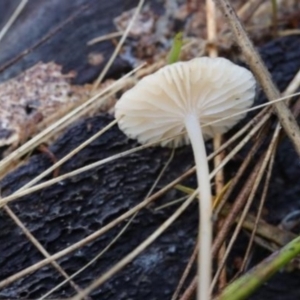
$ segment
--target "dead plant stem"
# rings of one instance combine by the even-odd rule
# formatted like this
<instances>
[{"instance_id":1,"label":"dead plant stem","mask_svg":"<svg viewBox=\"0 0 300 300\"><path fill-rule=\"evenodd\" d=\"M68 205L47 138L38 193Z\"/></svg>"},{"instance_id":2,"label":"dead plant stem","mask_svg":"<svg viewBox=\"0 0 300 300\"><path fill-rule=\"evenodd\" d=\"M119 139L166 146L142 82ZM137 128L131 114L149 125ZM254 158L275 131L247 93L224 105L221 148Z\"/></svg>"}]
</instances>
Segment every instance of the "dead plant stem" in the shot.
<instances>
[{"instance_id":1,"label":"dead plant stem","mask_svg":"<svg viewBox=\"0 0 300 300\"><path fill-rule=\"evenodd\" d=\"M264 186L257 213L255 220L254 227L251 233L251 235L242 264L239 271L240 273L244 271L249 258L253 243L257 232L258 226L262 213L265 202L267 195L273 167L276 150L277 142L278 144L278 138L275 142L269 163L268 169Z\"/></svg>"},{"instance_id":2,"label":"dead plant stem","mask_svg":"<svg viewBox=\"0 0 300 300\"><path fill-rule=\"evenodd\" d=\"M233 219L233 223L234 222L239 212L245 203L246 198L247 196L250 192L252 188L252 186L258 173L260 165L258 163L256 166L243 189L236 201L234 205L229 213L226 218L222 229L218 234L213 246L213 256L215 256L220 247L223 243L230 227L232 223L231 224L231 219ZM195 276L193 280L182 296L180 300L189 300L192 296L195 290L196 286L197 279ZM216 245L216 242L218 242L219 246L217 249ZM221 235L222 239L220 237Z\"/></svg>"},{"instance_id":3,"label":"dead plant stem","mask_svg":"<svg viewBox=\"0 0 300 300\"><path fill-rule=\"evenodd\" d=\"M254 182L253 183L250 194L247 200L241 216L232 236L229 243L222 261L221 265L217 271L214 279L212 285L211 289L213 290L214 286L217 281L219 275L220 275L221 271L224 266L228 256L239 233L242 227L242 225L251 206L255 195L259 185L265 172L266 167L268 165L279 135L280 130L275 130L272 140L265 155L260 158L257 164L258 168L255 165L254 173L256 173Z\"/></svg>"},{"instance_id":4,"label":"dead plant stem","mask_svg":"<svg viewBox=\"0 0 300 300\"><path fill-rule=\"evenodd\" d=\"M5 211L16 224L23 232L25 235L29 240L41 253L45 258L49 258L51 256L50 255L46 250L39 242L31 233L22 222L8 206L7 205L3 207ZM56 261L52 261L51 263L56 270L65 278L69 281L70 281L70 285L78 292L82 291L81 290L75 282L71 280L69 276L68 275Z\"/></svg>"},{"instance_id":5,"label":"dead plant stem","mask_svg":"<svg viewBox=\"0 0 300 300\"><path fill-rule=\"evenodd\" d=\"M77 271L70 276L70 279L72 279L78 275L85 270L96 261L106 252L110 249L123 234L127 229L134 219L136 217L137 213L135 213L120 231L106 247L91 260L85 265ZM69 281L69 279L67 279L65 280L56 286L37 300L43 300L45 299L55 291L61 287Z\"/></svg>"},{"instance_id":6,"label":"dead plant stem","mask_svg":"<svg viewBox=\"0 0 300 300\"><path fill-rule=\"evenodd\" d=\"M218 50L216 45L217 33L216 10L215 4L214 4L213 0L206 0L206 9L207 29L208 51L210 57L218 57ZM220 194L223 189L224 185L224 176L222 168L215 176L215 188L216 194ZM222 142L222 135L218 134L214 137L213 142L214 150L220 149ZM215 156L214 161L214 167L216 168L220 165L225 153L221 152ZM226 285L226 272L225 267L220 277L220 289ZM219 252L218 259L218 263L225 252L225 244L223 244ZM220 220L217 225L217 227L221 225L222 220Z\"/></svg>"},{"instance_id":7,"label":"dead plant stem","mask_svg":"<svg viewBox=\"0 0 300 300\"><path fill-rule=\"evenodd\" d=\"M238 17L245 23L250 19L259 7L264 1L265 0L247 0L249 1L245 1L245 3L237 12Z\"/></svg>"},{"instance_id":8,"label":"dead plant stem","mask_svg":"<svg viewBox=\"0 0 300 300\"><path fill-rule=\"evenodd\" d=\"M193 252L183 273L178 284L174 293L171 299L171 300L175 300L177 299L182 288L188 276L195 261L197 257L198 251L198 246L199 248L198 241L197 241L194 248Z\"/></svg>"},{"instance_id":9,"label":"dead plant stem","mask_svg":"<svg viewBox=\"0 0 300 300\"><path fill-rule=\"evenodd\" d=\"M0 32L0 41L2 40L5 35L8 31L9 29L20 14L26 5L28 1L29 0L21 0L19 4L12 15L11 16L8 21L5 25Z\"/></svg>"}]
</instances>

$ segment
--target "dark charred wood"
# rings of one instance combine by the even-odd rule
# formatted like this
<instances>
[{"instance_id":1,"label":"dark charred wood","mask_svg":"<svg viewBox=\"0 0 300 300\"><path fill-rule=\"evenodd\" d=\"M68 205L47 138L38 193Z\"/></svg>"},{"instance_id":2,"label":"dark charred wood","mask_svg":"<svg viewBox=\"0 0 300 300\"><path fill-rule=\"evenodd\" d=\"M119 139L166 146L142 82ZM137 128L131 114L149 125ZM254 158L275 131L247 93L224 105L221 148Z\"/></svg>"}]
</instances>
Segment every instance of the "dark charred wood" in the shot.
<instances>
[{"instance_id":1,"label":"dark charred wood","mask_svg":"<svg viewBox=\"0 0 300 300\"><path fill-rule=\"evenodd\" d=\"M33 234L52 255L87 236L143 200L170 155L170 150L157 147L145 150L105 165L67 180L15 202L10 206ZM192 252L196 236L197 220L197 206L195 202L173 226L148 249L121 272L92 294L93 299L169 299ZM78 83L92 80L103 66L98 67L86 73L86 42L95 36L103 34L113 29L111 20L123 10L133 7L136 1L91 1L91 7L51 39L51 43L47 42L0 75L2 81L37 62L54 60L63 65L66 70L78 70ZM267 202L268 220L276 225L289 213L300 208L300 162L288 139L284 138L279 147ZM141 212L118 242L102 258L73 280L81 287L86 286L133 249L156 229L175 210L176 206L155 213L152 206ZM36 18L52 18L50 23L43 23L43 30L33 31L30 23L24 24L21 18L16 24L16 34L7 36L1 44L0 67L42 37L50 29L47 24L59 23L79 9L84 1L50 1L57 6L43 6L41 1L30 1L24 15L30 14L30 5L35 5ZM0 227L0 281L41 260L41 255L6 214L1 210ZM270 43L259 50L277 85L283 91L300 67L300 37L286 37ZM136 142L128 140L116 127L110 130L60 168L62 174L96 161L136 146ZM5 288L0 292L1 299L34 299L42 295L64 279L49 265ZM112 118L105 114L76 123L49 149L59 159L110 122ZM279 274L250 299L300 299L300 271ZM51 161L46 154L37 153L24 165L2 180L1 185L2 196L11 194L51 165ZM93 242L58 261L64 269L70 275L86 264L110 242L122 228L124 223ZM191 149L187 147L176 151L176 155L159 184L159 189L194 164ZM234 175L244 156L245 150L226 168L228 178ZM64 298L74 294L74 290L67 284L53 294L51 298ZM183 195L173 189L158 201L161 205ZM90 49L110 53L114 46L107 42ZM119 74L127 67L126 63L116 60L114 72ZM7 7L0 1L0 15L3 7L12 12L17 1L6 1ZM234 251L243 255L246 241L244 236ZM260 250L253 260L253 265L269 253ZM59 17L49 13L53 8L62 10ZM73 48L64 47L64 40L67 36ZM264 96L260 94L257 103L265 101ZM187 183L193 187L195 183L193 177Z\"/></svg>"}]
</instances>

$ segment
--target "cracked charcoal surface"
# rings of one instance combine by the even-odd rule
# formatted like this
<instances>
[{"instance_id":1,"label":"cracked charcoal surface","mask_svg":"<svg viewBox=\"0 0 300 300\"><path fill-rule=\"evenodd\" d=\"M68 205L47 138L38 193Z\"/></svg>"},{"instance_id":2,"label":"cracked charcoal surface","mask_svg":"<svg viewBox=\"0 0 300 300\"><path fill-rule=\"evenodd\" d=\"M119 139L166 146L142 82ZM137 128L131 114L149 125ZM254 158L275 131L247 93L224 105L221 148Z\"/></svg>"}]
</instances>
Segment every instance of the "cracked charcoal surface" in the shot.
<instances>
[{"instance_id":1,"label":"cracked charcoal surface","mask_svg":"<svg viewBox=\"0 0 300 300\"><path fill-rule=\"evenodd\" d=\"M51 254L55 253L85 237L109 222L141 201L146 195L170 154L168 149L152 148L105 165L43 190L14 203L10 206L34 235ZM180 219L147 250L116 276L92 294L92 299L150 299L170 299L193 248L197 224L197 207L195 203ZM287 214L296 209L300 209L300 186L298 182L300 171L299 160L289 141L285 137L279 148L267 203L269 221L276 224ZM155 230L174 211L175 207L156 212L151 208L142 211L118 242L101 258L74 280L80 287L84 287L128 253ZM41 260L42 257L5 213L1 210L0 227L0 281L5 278ZM289 37L272 42L261 49L262 56L280 89L284 89L300 67L299 37ZM130 141L115 127L98 139L63 166L59 172L65 173L98 160L131 148L136 145L135 141ZM35 273L17 281L0 291L0 299L35 299L52 288L64 279L49 265ZM59 159L111 121L111 117L103 115L79 122L75 125L50 148ZM292 300L300 298L300 271L289 273L280 273L260 289L251 299L262 300L266 298ZM31 158L29 163L6 177L1 184L2 195L9 195L52 164L44 154L36 154ZM72 274L87 263L113 239L122 227L118 227L79 250L74 252L58 261L68 274ZM177 151L176 156L159 184L161 188L193 164L192 150L188 147ZM55 298L62 298L74 295L74 290L67 284L50 297ZM168 202L182 195L172 190L158 202ZM238 156L226 171L233 174L243 158ZM264 102L264 97L260 95L257 102ZM268 254L263 251L260 257ZM194 185L193 179L189 184Z\"/></svg>"}]
</instances>

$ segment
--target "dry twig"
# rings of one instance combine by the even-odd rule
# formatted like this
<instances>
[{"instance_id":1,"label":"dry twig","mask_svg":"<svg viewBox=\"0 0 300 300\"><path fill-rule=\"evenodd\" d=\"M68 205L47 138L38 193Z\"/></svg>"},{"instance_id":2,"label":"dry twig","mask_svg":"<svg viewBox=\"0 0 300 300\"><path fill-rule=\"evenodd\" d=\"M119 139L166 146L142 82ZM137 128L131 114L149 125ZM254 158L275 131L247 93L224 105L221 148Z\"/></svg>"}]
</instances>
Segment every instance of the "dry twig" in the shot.
<instances>
[{"instance_id":1,"label":"dry twig","mask_svg":"<svg viewBox=\"0 0 300 300\"><path fill-rule=\"evenodd\" d=\"M221 266L217 271L214 279L212 285L212 289L213 289L219 275L221 271L224 266L228 256L237 237L242 227L242 225L253 201L255 194L261 181L272 154L274 150L274 148L277 143L277 139L279 135L279 131L275 131L275 133L272 138L271 142L265 155L259 160L257 164L258 168L256 172L256 166L253 173L256 173L253 183L251 186L251 191L244 208L241 216L232 236L229 243L225 254L222 260ZM251 175L249 178L251 178L252 174Z\"/></svg>"},{"instance_id":2,"label":"dry twig","mask_svg":"<svg viewBox=\"0 0 300 300\"><path fill-rule=\"evenodd\" d=\"M253 231L252 229L251 235L242 264L240 268L239 272L243 272L244 271L249 258L251 249L254 241L255 236L257 232L258 225L262 214L263 209L267 195L270 181L275 157L277 142L276 141L274 146L272 154L270 159L267 173L265 183L261 197L258 210L255 221Z\"/></svg>"}]
</instances>

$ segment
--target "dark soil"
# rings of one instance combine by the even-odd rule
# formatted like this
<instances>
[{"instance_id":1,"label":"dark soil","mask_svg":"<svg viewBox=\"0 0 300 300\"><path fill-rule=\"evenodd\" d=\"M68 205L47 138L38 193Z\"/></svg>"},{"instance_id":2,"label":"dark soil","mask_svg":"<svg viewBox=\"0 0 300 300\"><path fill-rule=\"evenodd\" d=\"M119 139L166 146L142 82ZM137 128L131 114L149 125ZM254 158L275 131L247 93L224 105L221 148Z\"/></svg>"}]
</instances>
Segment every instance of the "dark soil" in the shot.
<instances>
[{"instance_id":1,"label":"dark soil","mask_svg":"<svg viewBox=\"0 0 300 300\"><path fill-rule=\"evenodd\" d=\"M10 206L51 255L84 238L143 200L170 155L168 149L152 148L102 166L24 198ZM121 272L92 294L92 299L170 299L194 246L197 223L197 205L193 204L155 243ZM91 0L93 8L85 10L82 14L46 43L1 74L1 80L10 77L40 60L46 61L53 60L63 65L66 70L77 69L79 82L87 82L97 75L102 66L93 68L85 63L87 54L85 43L92 38L110 31L112 27L111 19L122 11L134 6L135 1L124 1L113 0L100 2L108 7ZM300 208L300 162L287 137L283 138L278 151L266 206L268 210L266 220L276 225L288 214ZM107 253L74 280L82 289L138 245L172 214L176 206L156 212L153 205L140 213L125 233ZM29 16L27 23L20 19L14 35L7 35L5 43L1 42L0 66L34 43L43 36L46 28L50 29L55 19L58 23L80 8L87 1L73 1L69 2L51 1L48 7L39 1L31 1L27 13L34 11L37 17L50 20L41 22L44 30L31 30ZM5 213L1 210L0 255L0 281L43 259L41 255ZM300 38L295 36L279 39L259 49L276 83L282 91L300 68ZM61 168L61 174L136 146L136 142L129 140L115 127L78 154ZM49 265L35 273L13 283L0 292L1 299L34 299L42 295L64 279ZM82 121L72 127L50 148L58 158L62 157L113 119L105 114ZM281 272L260 289L251 299L263 300L268 298L278 300L300 300L300 271ZM49 158L44 154L35 154L27 164L6 177L1 183L1 191L4 196L13 192L51 165ZM59 260L60 265L70 275L86 264L112 240L124 225L124 223L83 248ZM170 166L159 183L158 189L179 175L193 164L191 148L178 149ZM67 285L53 294L51 298L65 298L74 294L74 289ZM226 169L228 176L232 176L243 159L245 150ZM160 205L183 195L173 190L158 201ZM114 74L122 73L129 66L117 59L113 70ZM253 265L270 253L256 248ZM12 0L0 2L0 16L3 7L9 11L13 10ZM111 52L113 45L108 42L97 46L99 51ZM240 244L235 251L243 253L245 244ZM256 102L265 101L264 96L260 94ZM186 184L194 186L194 178ZM53 13L60 7L60 13ZM244 235L241 241L247 241Z\"/></svg>"}]
</instances>

